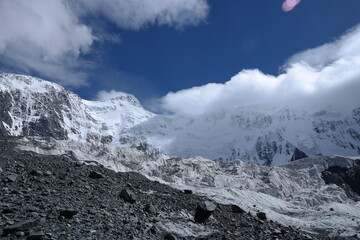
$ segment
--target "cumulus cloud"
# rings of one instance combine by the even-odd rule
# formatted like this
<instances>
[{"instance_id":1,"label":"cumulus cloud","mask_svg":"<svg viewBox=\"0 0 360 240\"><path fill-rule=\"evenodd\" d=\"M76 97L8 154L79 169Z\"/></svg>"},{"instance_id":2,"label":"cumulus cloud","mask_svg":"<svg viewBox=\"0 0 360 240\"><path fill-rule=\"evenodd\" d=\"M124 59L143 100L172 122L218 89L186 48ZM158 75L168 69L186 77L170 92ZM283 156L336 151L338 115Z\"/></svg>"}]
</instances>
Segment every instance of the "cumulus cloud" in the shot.
<instances>
[{"instance_id":1,"label":"cumulus cloud","mask_svg":"<svg viewBox=\"0 0 360 240\"><path fill-rule=\"evenodd\" d=\"M84 60L83 56L91 51L94 41L110 41L120 43L121 37L110 33L93 31L93 26L88 24L93 16L103 17L123 28L137 30L150 24L165 25L181 28L187 25L196 25L205 19L208 12L208 5L206 0L95 0L89 1L81 0L0 0L0 7L0 63L10 69L31 74L34 72L48 78L58 80L61 84L76 85L86 84L87 70L91 69L93 64ZM86 24L80 20L87 19Z\"/></svg>"},{"instance_id":2,"label":"cumulus cloud","mask_svg":"<svg viewBox=\"0 0 360 240\"><path fill-rule=\"evenodd\" d=\"M0 36L0 47L1 63L9 65L16 69L27 72L38 72L45 76L50 76L63 81L66 81L65 77L72 76L78 79L80 84L84 80L84 75L76 73L73 63L81 54L87 52L95 38L92 34L90 28L80 23L77 18L73 13L62 1L56 0L52 1L36 0L31 1L23 0L2 0L0 3L0 30L2 33Z\"/></svg>"},{"instance_id":3,"label":"cumulus cloud","mask_svg":"<svg viewBox=\"0 0 360 240\"><path fill-rule=\"evenodd\" d=\"M263 73L257 69L241 71L229 81L223 84L209 84L180 91L175 93L171 92L162 98L162 106L165 110L180 114L200 114L218 109L242 107L251 105L272 107L285 106L307 109L309 108L317 109L329 106L336 106L340 109L345 106L348 108L355 107L359 107L360 99L359 88L360 90L360 25L359 25L334 42L330 43L302 52L291 57L284 67L284 73L277 76L269 75Z\"/></svg>"}]
</instances>

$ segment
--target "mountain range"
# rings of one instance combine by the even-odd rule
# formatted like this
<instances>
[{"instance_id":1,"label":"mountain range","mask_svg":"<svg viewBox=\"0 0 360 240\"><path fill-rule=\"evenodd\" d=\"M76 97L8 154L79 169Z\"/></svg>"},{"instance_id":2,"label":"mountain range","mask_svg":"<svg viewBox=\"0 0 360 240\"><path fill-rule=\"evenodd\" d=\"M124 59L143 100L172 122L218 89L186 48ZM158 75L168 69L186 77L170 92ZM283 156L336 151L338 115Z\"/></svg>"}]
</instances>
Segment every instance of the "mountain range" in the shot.
<instances>
[{"instance_id":1,"label":"mountain range","mask_svg":"<svg viewBox=\"0 0 360 240\"><path fill-rule=\"evenodd\" d=\"M207 158L224 162L238 160L261 165L276 166L305 157L313 157L319 155L359 156L360 152L360 108L337 111L330 106L325 109L320 109L309 111L302 111L289 107L267 108L259 106L255 107L235 107L215 111L197 116L175 114L171 115L161 115L152 113L144 109L136 98L132 95L124 93L115 98L105 101L88 101L54 83L23 75L0 74L0 116L2 120L0 127L2 134L17 136L48 136L60 140L70 139L75 141L131 147L145 148L149 151L159 151L170 156L190 157L201 156Z\"/></svg>"},{"instance_id":2,"label":"mountain range","mask_svg":"<svg viewBox=\"0 0 360 240\"><path fill-rule=\"evenodd\" d=\"M29 182L16 167L16 159L23 161L45 162L43 168L53 172L64 171L53 159L69 158L79 164L103 166L116 172L137 172L154 182L143 184L149 186L161 183L182 191L207 198L213 202L227 206L235 205L256 219L263 225L265 219L312 234L308 239L324 239L325 235L333 239L356 239L360 237L360 187L360 108L336 111L331 106L321 110L301 111L287 107L270 108L260 107L232 107L197 116L155 114L145 110L134 96L124 93L115 98L105 101L88 101L56 84L29 76L10 74L0 74L0 137L3 155L10 156L0 162L0 177L11 181L13 174L6 171L19 171L23 183L15 183L25 185ZM163 239L202 239L210 234L206 226L194 224L189 210L183 210L187 213L173 213L172 217L161 216L162 221L158 227L171 233L174 238ZM180 206L187 206L186 199L177 195ZM76 170L83 182L88 181L80 171ZM64 162L69 172L73 171L68 162ZM12 199L10 190L5 193L7 199ZM211 226L216 233L216 224L213 218ZM0 224L6 224L6 218L0 219ZM223 224L229 227L234 219ZM148 191L149 197L153 197L153 192ZM139 186L138 194L144 194ZM180 225L173 219L182 220ZM77 179L72 172L70 178ZM264 239L272 234L264 234ZM228 236L233 233L223 233Z\"/></svg>"}]
</instances>

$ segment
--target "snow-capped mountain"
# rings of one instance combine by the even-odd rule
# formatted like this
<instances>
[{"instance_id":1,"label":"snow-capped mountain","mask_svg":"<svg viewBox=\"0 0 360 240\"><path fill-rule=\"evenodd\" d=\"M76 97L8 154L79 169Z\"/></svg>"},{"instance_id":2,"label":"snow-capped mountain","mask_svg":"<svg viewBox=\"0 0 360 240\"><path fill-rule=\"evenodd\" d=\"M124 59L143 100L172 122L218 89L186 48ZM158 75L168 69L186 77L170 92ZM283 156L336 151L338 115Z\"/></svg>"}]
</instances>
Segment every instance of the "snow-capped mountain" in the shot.
<instances>
[{"instance_id":1,"label":"snow-capped mountain","mask_svg":"<svg viewBox=\"0 0 360 240\"><path fill-rule=\"evenodd\" d=\"M316 112L299 112L289 108L265 109L239 108L229 111L220 111L195 117L189 116L156 116L127 130L126 133L129 139L136 139L140 136L145 136L149 144L159 147L165 154L184 157L201 156L210 159L215 159L223 161L231 161L237 159L257 164L274 166L283 164L287 162L308 156L329 155L359 156L360 152L360 109L347 109L342 112L334 112L331 108Z\"/></svg>"},{"instance_id":2,"label":"snow-capped mountain","mask_svg":"<svg viewBox=\"0 0 360 240\"><path fill-rule=\"evenodd\" d=\"M27 136L49 136L58 139L71 139L76 141L125 146L153 152L158 149L167 155L186 157L201 156L222 161L231 161L236 159L257 164L274 166L308 156L329 155L358 156L360 152L360 108L354 109L345 109L340 112L330 108L309 112L286 108L267 109L260 107L235 108L231 110L221 110L196 116L164 115L157 115L145 110L134 96L125 93L117 98L106 101L87 101L55 84L35 78L21 75L7 74L0 74L0 130L4 135Z\"/></svg>"},{"instance_id":3,"label":"snow-capped mountain","mask_svg":"<svg viewBox=\"0 0 360 240\"><path fill-rule=\"evenodd\" d=\"M108 101L87 101L82 99L77 95L56 84L28 76L9 74L0 74L0 118L1 120L0 129L5 135L26 136L48 136L59 140L70 139L87 142L98 143L119 143L120 132L150 118L154 115L145 110L134 96L124 93L123 95Z\"/></svg>"}]
</instances>

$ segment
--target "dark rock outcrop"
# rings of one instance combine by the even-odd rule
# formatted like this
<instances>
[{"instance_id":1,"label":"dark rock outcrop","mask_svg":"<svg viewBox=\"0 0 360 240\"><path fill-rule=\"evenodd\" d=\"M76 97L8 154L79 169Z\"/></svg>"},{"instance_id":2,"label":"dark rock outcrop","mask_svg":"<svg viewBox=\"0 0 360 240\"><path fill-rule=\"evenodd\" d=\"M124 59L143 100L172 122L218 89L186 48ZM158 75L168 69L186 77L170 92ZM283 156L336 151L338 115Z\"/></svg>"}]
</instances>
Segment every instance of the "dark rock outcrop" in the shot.
<instances>
[{"instance_id":1,"label":"dark rock outcrop","mask_svg":"<svg viewBox=\"0 0 360 240\"><path fill-rule=\"evenodd\" d=\"M304 153L304 152L295 147L295 149L290 161L294 161L298 160L309 157Z\"/></svg>"},{"instance_id":2,"label":"dark rock outcrop","mask_svg":"<svg viewBox=\"0 0 360 240\"><path fill-rule=\"evenodd\" d=\"M93 179L100 179L105 177L101 174L95 171L91 171L93 172L90 172L89 177Z\"/></svg>"},{"instance_id":3,"label":"dark rock outcrop","mask_svg":"<svg viewBox=\"0 0 360 240\"><path fill-rule=\"evenodd\" d=\"M266 214L263 212L259 212L255 215L261 220L267 220Z\"/></svg>"},{"instance_id":4,"label":"dark rock outcrop","mask_svg":"<svg viewBox=\"0 0 360 240\"><path fill-rule=\"evenodd\" d=\"M335 184L344 189L348 197L356 201L360 201L360 160L355 160L354 163L352 167L346 168L335 166L333 166L329 168L322 172L321 176L327 185L328 184Z\"/></svg>"},{"instance_id":5,"label":"dark rock outcrop","mask_svg":"<svg viewBox=\"0 0 360 240\"><path fill-rule=\"evenodd\" d=\"M131 203L135 203L136 201L134 192L133 192L130 190L126 188L121 191L119 196L125 201Z\"/></svg>"},{"instance_id":6,"label":"dark rock outcrop","mask_svg":"<svg viewBox=\"0 0 360 240\"><path fill-rule=\"evenodd\" d=\"M71 219L74 216L79 213L78 211L71 209L67 209L65 210L61 210L60 212L60 216L62 216L67 219Z\"/></svg>"},{"instance_id":7,"label":"dark rock outcrop","mask_svg":"<svg viewBox=\"0 0 360 240\"><path fill-rule=\"evenodd\" d=\"M10 103L12 102L11 95L7 92L0 92L0 121L0 136L5 136L9 135L9 134L4 125L4 123L10 126L12 126L12 119L10 115L9 114L11 107Z\"/></svg>"},{"instance_id":8,"label":"dark rock outcrop","mask_svg":"<svg viewBox=\"0 0 360 240\"><path fill-rule=\"evenodd\" d=\"M215 210L216 209L216 205L213 203L209 201L204 201L199 203L196 209L194 220L198 223L203 223L208 220L208 219Z\"/></svg>"},{"instance_id":9,"label":"dark rock outcrop","mask_svg":"<svg viewBox=\"0 0 360 240\"><path fill-rule=\"evenodd\" d=\"M245 213L245 211L238 206L236 205L231 205L232 212L237 213Z\"/></svg>"}]
</instances>

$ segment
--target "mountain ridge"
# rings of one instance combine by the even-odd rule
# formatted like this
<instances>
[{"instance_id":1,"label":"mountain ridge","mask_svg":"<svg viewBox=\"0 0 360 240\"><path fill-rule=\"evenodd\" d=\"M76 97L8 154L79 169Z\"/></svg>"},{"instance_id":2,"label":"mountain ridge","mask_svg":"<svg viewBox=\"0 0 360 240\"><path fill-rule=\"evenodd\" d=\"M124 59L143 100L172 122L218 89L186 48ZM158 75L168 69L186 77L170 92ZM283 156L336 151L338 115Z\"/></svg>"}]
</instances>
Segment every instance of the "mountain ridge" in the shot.
<instances>
[{"instance_id":1,"label":"mountain ridge","mask_svg":"<svg viewBox=\"0 0 360 240\"><path fill-rule=\"evenodd\" d=\"M134 96L125 93L117 98L104 101L94 101L84 100L75 94L54 83L23 75L0 74L0 116L2 120L0 127L2 134L21 136L50 136L56 139L70 139L97 144L106 144L140 148L153 152L160 151L168 155L184 157L202 156L206 158L222 161L231 161L239 159L248 162L262 165L277 166L306 156L313 157L319 155L333 155L356 156L360 155L360 108L338 111L331 109L322 109L318 111L306 112L284 107L269 109L258 107L233 107L229 110L219 110L215 112L206 113L199 116L177 115L158 115L145 110Z\"/></svg>"}]
</instances>

